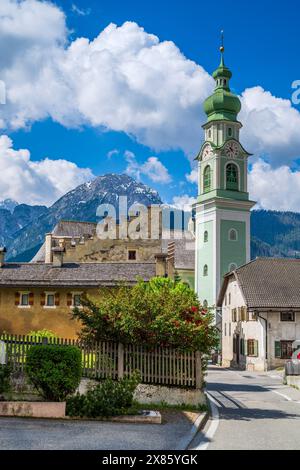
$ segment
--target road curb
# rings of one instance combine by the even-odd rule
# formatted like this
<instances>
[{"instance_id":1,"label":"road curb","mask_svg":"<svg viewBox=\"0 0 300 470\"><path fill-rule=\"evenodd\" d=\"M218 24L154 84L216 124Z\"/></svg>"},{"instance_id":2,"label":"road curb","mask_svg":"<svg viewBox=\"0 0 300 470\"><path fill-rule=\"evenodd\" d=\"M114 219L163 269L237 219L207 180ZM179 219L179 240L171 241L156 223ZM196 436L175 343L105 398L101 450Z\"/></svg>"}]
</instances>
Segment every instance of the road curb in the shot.
<instances>
[{"instance_id":1,"label":"road curb","mask_svg":"<svg viewBox=\"0 0 300 470\"><path fill-rule=\"evenodd\" d=\"M204 427L209 417L209 413L207 410L206 412L200 413L195 420L189 432L180 442L178 446L175 450L186 450L196 435L198 431Z\"/></svg>"}]
</instances>

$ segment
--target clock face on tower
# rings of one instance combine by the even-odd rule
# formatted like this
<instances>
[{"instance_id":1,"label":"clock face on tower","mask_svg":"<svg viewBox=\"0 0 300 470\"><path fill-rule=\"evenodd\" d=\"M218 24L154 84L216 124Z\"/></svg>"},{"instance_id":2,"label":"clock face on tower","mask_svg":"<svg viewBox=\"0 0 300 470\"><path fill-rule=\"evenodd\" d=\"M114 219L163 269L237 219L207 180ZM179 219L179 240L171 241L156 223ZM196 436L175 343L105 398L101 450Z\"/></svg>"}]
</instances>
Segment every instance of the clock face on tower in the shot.
<instances>
[{"instance_id":1,"label":"clock face on tower","mask_svg":"<svg viewBox=\"0 0 300 470\"><path fill-rule=\"evenodd\" d=\"M225 153L227 157L233 158L237 158L239 154L239 146L237 142L233 141L229 141L225 146Z\"/></svg>"},{"instance_id":2,"label":"clock face on tower","mask_svg":"<svg viewBox=\"0 0 300 470\"><path fill-rule=\"evenodd\" d=\"M205 160L211 157L212 155L212 149L211 144L210 146L209 144L205 146L202 153L202 159Z\"/></svg>"}]
</instances>

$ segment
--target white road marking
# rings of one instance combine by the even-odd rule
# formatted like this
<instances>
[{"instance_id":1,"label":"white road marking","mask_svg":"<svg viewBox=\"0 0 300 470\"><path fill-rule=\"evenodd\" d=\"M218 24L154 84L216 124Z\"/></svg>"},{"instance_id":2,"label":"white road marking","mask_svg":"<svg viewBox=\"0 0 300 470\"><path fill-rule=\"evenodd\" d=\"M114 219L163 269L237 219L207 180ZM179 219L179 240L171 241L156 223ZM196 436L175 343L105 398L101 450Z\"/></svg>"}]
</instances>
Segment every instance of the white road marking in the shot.
<instances>
[{"instance_id":1,"label":"white road marking","mask_svg":"<svg viewBox=\"0 0 300 470\"><path fill-rule=\"evenodd\" d=\"M178 451L182 450L186 450L196 435L197 433L202 420L204 419L204 415L202 412L192 426L189 432L179 443L176 449Z\"/></svg>"},{"instance_id":2,"label":"white road marking","mask_svg":"<svg viewBox=\"0 0 300 470\"><path fill-rule=\"evenodd\" d=\"M206 450L208 447L219 425L219 417L218 404L212 396L207 392L206 393L208 398L210 402L211 408L212 413L211 420L212 421L209 427L207 432L203 435L207 440L207 442L203 442L198 445L200 446L194 447L196 448L192 450Z\"/></svg>"},{"instance_id":3,"label":"white road marking","mask_svg":"<svg viewBox=\"0 0 300 470\"><path fill-rule=\"evenodd\" d=\"M277 391L270 389L269 389L270 391L284 398L289 401L293 401L290 397Z\"/></svg>"}]
</instances>

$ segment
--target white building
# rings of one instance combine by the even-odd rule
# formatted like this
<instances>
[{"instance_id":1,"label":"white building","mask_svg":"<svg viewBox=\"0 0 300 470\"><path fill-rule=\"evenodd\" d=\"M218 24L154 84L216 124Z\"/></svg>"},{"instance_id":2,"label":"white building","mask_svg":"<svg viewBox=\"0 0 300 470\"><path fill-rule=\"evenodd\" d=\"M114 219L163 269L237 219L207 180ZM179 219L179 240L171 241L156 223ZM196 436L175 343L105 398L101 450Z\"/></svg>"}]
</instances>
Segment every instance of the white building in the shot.
<instances>
[{"instance_id":1,"label":"white building","mask_svg":"<svg viewBox=\"0 0 300 470\"><path fill-rule=\"evenodd\" d=\"M226 367L235 366L249 370L261 371L282 366L292 353L292 342L300 337L300 259L272 258L258 258L225 275L217 304L222 310L222 364Z\"/></svg>"}]
</instances>

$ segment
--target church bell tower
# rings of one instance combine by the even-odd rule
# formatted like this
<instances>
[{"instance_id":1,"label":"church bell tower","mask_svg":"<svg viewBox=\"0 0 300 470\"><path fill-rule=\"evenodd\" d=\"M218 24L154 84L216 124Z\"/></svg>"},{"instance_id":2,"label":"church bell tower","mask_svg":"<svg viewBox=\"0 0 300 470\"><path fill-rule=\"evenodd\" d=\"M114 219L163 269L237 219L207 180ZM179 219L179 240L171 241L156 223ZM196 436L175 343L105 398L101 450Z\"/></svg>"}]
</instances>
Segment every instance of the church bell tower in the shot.
<instances>
[{"instance_id":1,"label":"church bell tower","mask_svg":"<svg viewBox=\"0 0 300 470\"><path fill-rule=\"evenodd\" d=\"M210 307L215 306L224 274L244 264L250 260L250 210L255 203L249 200L249 195L247 191L247 159L251 154L244 149L239 140L242 124L238 121L237 116L241 109L240 99L230 91L230 80L233 74L224 64L224 49L223 44L220 49L221 53L221 59L220 64L213 74L215 81L215 89L212 95L208 97L204 103L204 110L207 116L207 121L203 126L205 134L205 140L197 157L198 163L198 196L196 206L196 289L201 303Z\"/></svg>"}]
</instances>

